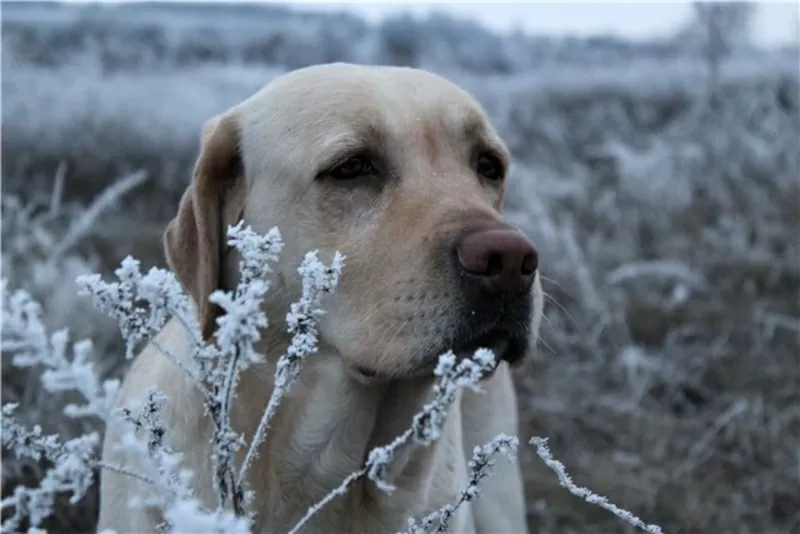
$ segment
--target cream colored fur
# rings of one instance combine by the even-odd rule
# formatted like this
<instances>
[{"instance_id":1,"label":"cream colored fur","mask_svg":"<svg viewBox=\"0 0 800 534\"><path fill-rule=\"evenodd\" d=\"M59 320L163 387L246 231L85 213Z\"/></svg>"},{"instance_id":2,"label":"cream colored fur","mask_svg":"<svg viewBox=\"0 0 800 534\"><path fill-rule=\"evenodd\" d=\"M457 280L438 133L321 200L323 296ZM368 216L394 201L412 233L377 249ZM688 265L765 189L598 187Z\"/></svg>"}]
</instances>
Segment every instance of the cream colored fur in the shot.
<instances>
[{"instance_id":1,"label":"cream colored fur","mask_svg":"<svg viewBox=\"0 0 800 534\"><path fill-rule=\"evenodd\" d=\"M278 225L286 244L275 273L265 310L272 322L262 349L270 363L243 374L233 408L233 425L250 439L270 395L275 362L288 343L283 316L301 291L296 269L305 251L317 249L326 263L337 249L347 257L339 289L324 301L320 351L305 362L300 379L280 407L249 477L257 512L255 533L285 533L309 508L350 473L361 467L370 448L387 443L406 429L427 398L432 380L413 371L453 319L456 286L437 260L440 247L469 225L500 223L503 186L481 182L471 164L472 151L479 143L508 159L507 151L477 103L466 93L438 76L414 69L333 64L302 69L277 78L252 97L206 124L193 180L164 236L168 261L194 299L206 337L212 332L218 311L205 302L211 291L236 285L237 256L220 241L224 228L242 218L261 234ZM486 394L465 393L452 409L440 440L428 448L406 446L391 465L391 480L399 488L389 497L368 481L356 484L345 497L335 499L302 532L392 533L405 529L406 521L454 501L466 478L466 463L475 447L502 433L518 435L517 405L509 367L505 362L483 384ZM196 389L152 344L136 357L116 402L122 406L154 386L169 396L164 415L173 449L184 453L184 466L195 470L195 492L210 507L214 507L209 439L213 430ZM499 460L496 474L483 484L483 497L463 508L450 527L457 533L527 533L524 492L518 464ZM151 532L162 519L155 513L130 510L125 503L142 487L126 476L103 472L99 529L112 528L119 532ZM383 161L390 184L349 188L318 177L330 167L361 148ZM180 358L189 358L182 328L172 320L158 336L159 342ZM109 427L102 456L105 461L135 467L137 461L114 450L118 435ZM538 280L534 286L533 337L537 333L542 301ZM358 370L369 369L375 376L366 376Z\"/></svg>"}]
</instances>

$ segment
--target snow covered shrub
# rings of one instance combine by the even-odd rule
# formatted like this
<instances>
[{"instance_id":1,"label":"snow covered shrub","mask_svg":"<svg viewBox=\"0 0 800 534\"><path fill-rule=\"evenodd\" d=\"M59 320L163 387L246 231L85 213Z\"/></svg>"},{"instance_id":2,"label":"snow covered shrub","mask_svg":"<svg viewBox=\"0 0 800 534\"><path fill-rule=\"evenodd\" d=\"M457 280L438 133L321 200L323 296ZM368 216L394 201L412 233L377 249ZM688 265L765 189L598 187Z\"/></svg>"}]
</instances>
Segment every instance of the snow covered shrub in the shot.
<instances>
[{"instance_id":1,"label":"snow covered shrub","mask_svg":"<svg viewBox=\"0 0 800 534\"><path fill-rule=\"evenodd\" d=\"M419 64L456 81L481 100L514 156L505 212L535 243L543 262L543 283L548 299L540 349L517 374L521 440L540 433L581 483L676 532L794 532L800 525L800 486L795 465L800 436L796 407L800 402L800 300L800 210L796 209L800 186L800 93L797 43L781 51L736 52L722 65L717 102L709 105L707 65L701 60L662 52L669 43L619 41L619 55L592 39L562 40L523 35L496 38L450 25L440 38L428 30L442 26L429 16L402 24L413 34L408 44ZM89 299L75 299L73 277L100 269L105 278L129 252L146 268L163 260L157 236L173 214L196 157L197 132L202 121L241 100L290 67L331 57L386 63L386 27L355 25L326 14L312 24L301 15L229 6L225 14L202 7L122 6L114 17L82 8L77 17L63 5L3 4L3 202L11 191L26 197L43 194L46 211L54 171L62 160L68 162L64 200L89 201L106 186L108 176L145 168L152 178L91 231L105 233L107 221L121 226L123 239L105 243L100 257L90 236L65 253L52 282L36 287L24 252L14 272L3 264L9 288L26 288L42 306L42 319L49 330L66 325L76 340L91 336L100 377L120 376L126 365L114 321L91 309ZM569 495L529 445L520 447L529 520L541 533L616 532L617 517ZM4 358L3 402L18 402L17 421L69 439L103 428L97 418L69 419L61 414L62 397L43 393L38 374L15 368ZM96 522L96 487L75 507L60 499L45 526L52 531L89 532ZM40 479L46 470L33 460L19 461L3 449L3 497ZM32 224L8 224L3 205L3 262L16 234L28 235ZM70 219L63 209L40 251L59 243ZM487 75L501 67L509 60L515 75ZM90 27L80 20L98 14L104 22ZM165 89L189 86L190 92Z\"/></svg>"},{"instance_id":2,"label":"snow covered shrub","mask_svg":"<svg viewBox=\"0 0 800 534\"><path fill-rule=\"evenodd\" d=\"M74 281L78 276L103 270L103 260L88 243L99 226L97 222L119 207L120 200L144 182L147 176L142 173L132 173L106 187L86 207L70 197L65 190L67 165L61 165L51 180L53 185L44 191L32 190L25 198L13 195L4 190L2 200L2 275L8 288L24 288L36 302L40 302L39 317L47 332L66 325L77 339L92 339L95 349L88 357L97 364L95 371L100 378L119 372L118 359L106 357L117 344L114 323L86 299L78 297ZM46 394L38 374L14 366L10 355L4 352L2 360L2 402L20 404L16 416L19 423L28 426L38 423L46 433L55 433L69 440L101 430L100 422L90 418L73 419L65 417L61 411L65 403L80 401L81 395L70 390L61 395ZM44 475L43 462L30 456L12 458L8 450L3 450L2 482L4 498L19 485L26 485L36 482ZM60 498L55 515L61 516L69 503ZM10 325L4 320L2 327L4 337Z\"/></svg>"},{"instance_id":3,"label":"snow covered shrub","mask_svg":"<svg viewBox=\"0 0 800 534\"><path fill-rule=\"evenodd\" d=\"M49 461L51 465L36 487L17 486L0 504L4 516L2 532L17 532L28 526L28 532L41 532L40 523L52 513L58 494L69 493L70 503L77 503L95 483L96 469L110 470L146 483L149 493L130 496L129 507L156 507L164 513L160 532L190 532L249 533L253 513L247 506L254 496L247 486L246 474L281 399L297 380L303 360L316 352L318 344L317 319L324 313L320 307L324 295L335 290L345 262L338 252L328 267L319 261L316 252L308 252L297 271L302 278L302 295L287 314L288 332L293 335L289 348L278 360L273 392L250 444L231 427L230 410L239 375L265 357L254 349L269 321L260 307L270 285L265 280L283 245L277 228L260 237L242 223L228 229L229 243L241 253L239 285L232 291L216 291L209 298L227 312L217 320L214 345L204 341L190 301L171 271L155 268L143 274L137 261L128 256L116 271L117 282L105 282L96 274L78 277L79 284L99 308L115 319L126 343L128 359L174 316L186 329L193 358L186 364L162 349L164 356L186 373L203 393L203 401L216 429L212 459L217 508L208 510L194 497L191 486L192 472L181 467L181 452L172 450L165 438L170 432L160 414L169 393L150 389L145 400L112 412L111 407L120 383L116 378L100 381L91 359L92 343L86 340L72 344L72 358L66 329L50 334L41 319L42 307L25 291L8 292L3 281L3 352L12 356L15 367L42 367L40 379L48 393L79 392L83 404L67 404L62 411L69 418L95 417L115 426L122 436L119 446L142 460L135 470L130 466L103 463L99 456L100 436L96 431L64 441L57 435L44 433L39 425L29 429L16 420L17 403L5 403L2 409L2 444L18 457ZM289 532L295 534L324 506L345 492L359 479L368 478L384 491L393 492L394 486L385 478L396 449L411 442L426 447L438 438L449 409L463 388L479 389L479 380L496 365L493 352L481 348L471 357L458 360L451 351L439 356L431 399L413 419L411 427L389 444L371 450L363 468L351 474L309 510ZM479 496L479 482L490 474L496 454L515 455L519 439L500 435L484 446L475 448L467 484L456 501L420 519L408 519L408 533L447 532L449 522L460 505ZM649 527L635 517L608 504L613 513L650 532L660 532L657 527ZM238 469L233 455L244 446L248 453Z\"/></svg>"},{"instance_id":4,"label":"snow covered shrub","mask_svg":"<svg viewBox=\"0 0 800 534\"><path fill-rule=\"evenodd\" d=\"M124 196L142 184L148 178L144 172L132 173L117 180L100 192L87 207L63 200L66 165L60 165L55 175L51 193L47 195L35 195L28 200L6 192L2 198L2 262L3 278L14 287L24 287L38 300L47 303L45 322L51 328L69 321L71 331L83 337L96 337L101 332L92 322L102 319L100 312L95 314L86 300L76 298L74 281L78 276L97 271L100 266L97 257L76 250L100 218L116 207ZM74 320L82 318L88 321L79 323ZM76 313L76 306L80 306L81 313Z\"/></svg>"},{"instance_id":5,"label":"snow covered shrub","mask_svg":"<svg viewBox=\"0 0 800 534\"><path fill-rule=\"evenodd\" d=\"M12 353L17 366L43 365L42 382L51 393L74 389L82 393L86 406L67 405L63 412L70 417L94 416L128 429L121 446L138 453L151 468L143 473L130 471L125 466L105 465L97 459L99 437L96 432L62 443L56 435L43 435L40 426L27 431L12 418L16 406L8 403L3 410L3 444L18 456L53 461L39 488L16 487L13 496L2 500L3 509L13 509L13 513L3 524L4 530L18 530L26 517L34 528L51 512L56 493L68 491L77 502L94 482L92 468L110 469L145 480L157 491L150 495L140 495L131 505L160 506L170 529L180 532L211 528L219 532L248 531L246 473L281 398L297 379L303 359L317 350L316 324L322 295L336 288L344 259L338 253L329 267L320 264L314 252L307 254L298 271L303 278L303 295L286 316L293 342L277 364L275 388L241 469L236 469L232 456L245 442L230 426L230 407L239 374L264 357L253 348L268 323L260 305L269 288L264 280L282 245L277 229L261 237L240 225L229 229L230 243L242 253L241 280L235 292L216 291L210 298L225 310L215 333L217 345L205 344L188 299L172 273L157 268L140 274L138 262L128 257L116 272L119 282L105 283L99 275L83 276L78 281L98 307L116 319L126 341L128 358L174 315L186 326L193 344L193 359L188 367L173 359L203 390L206 407L216 427L214 455L215 487L219 500L218 510L206 510L191 498L190 473L180 469L180 454L166 447L163 438L168 431L159 415L166 395L151 390L143 407L125 407L120 414L108 414L108 407L119 384L117 379L99 383L89 358L91 342L75 343L71 361L67 356L68 337L65 330L48 337L41 319L41 308L26 292L4 293L2 351ZM437 369L439 393L415 420L415 425L392 446L374 451L365 469L349 479L367 475L387 488L391 487L379 477L397 447L410 439L433 440L456 390L473 384L494 363L490 354L483 354L480 365L464 359L457 367L451 354ZM308 511L309 519L320 507Z\"/></svg>"}]
</instances>

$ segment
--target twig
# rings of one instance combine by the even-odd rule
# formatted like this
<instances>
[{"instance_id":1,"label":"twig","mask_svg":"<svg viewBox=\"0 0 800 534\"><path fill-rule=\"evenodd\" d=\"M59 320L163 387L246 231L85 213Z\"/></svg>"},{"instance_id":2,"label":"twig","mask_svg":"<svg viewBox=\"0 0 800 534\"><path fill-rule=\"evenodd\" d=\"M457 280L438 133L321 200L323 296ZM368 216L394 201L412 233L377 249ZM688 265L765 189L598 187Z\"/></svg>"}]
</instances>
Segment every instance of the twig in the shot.
<instances>
[{"instance_id":1,"label":"twig","mask_svg":"<svg viewBox=\"0 0 800 534\"><path fill-rule=\"evenodd\" d=\"M331 491L322 499L308 509L306 513L287 534L297 534L302 527L325 506L335 499L338 495L344 495L353 484L367 475L368 469L369 468L365 467L360 470L352 473L347 477L343 481L338 487Z\"/></svg>"},{"instance_id":2,"label":"twig","mask_svg":"<svg viewBox=\"0 0 800 534\"><path fill-rule=\"evenodd\" d=\"M673 479L682 478L696 467L699 459L713 438L718 433L729 424L748 407L748 402L744 399L739 399L720 415L702 437L693 444L686 457L672 473Z\"/></svg>"},{"instance_id":3,"label":"twig","mask_svg":"<svg viewBox=\"0 0 800 534\"><path fill-rule=\"evenodd\" d=\"M119 465L105 463L98 460L95 464L95 466L101 469L112 472L135 479L155 487L160 487L156 481L130 469Z\"/></svg>"},{"instance_id":4,"label":"twig","mask_svg":"<svg viewBox=\"0 0 800 534\"><path fill-rule=\"evenodd\" d=\"M322 314L320 307L321 300L324 294L332 292L338 284L345 257L337 252L330 267L326 267L319 262L315 253L308 253L298 269L303 281L303 291L300 300L292 304L286 318L289 332L292 338L286 353L279 358L275 374L272 393L249 446L238 476L238 484L243 484L247 473L257 455L258 448L264 440L271 421L282 399L298 379L302 362L309 356L318 350L318 341L317 320Z\"/></svg>"},{"instance_id":5,"label":"twig","mask_svg":"<svg viewBox=\"0 0 800 534\"><path fill-rule=\"evenodd\" d=\"M388 445L374 448L369 453L364 467L345 478L341 484L308 509L306 513L288 534L294 534L325 506L338 496L343 495L356 482L366 476L370 478L380 490L390 493L396 488L386 480L386 471L397 450L412 441L423 446L428 446L438 438L450 407L456 399L459 391L465 388L479 390L478 383L484 375L495 367L496 361L493 353L485 349L478 349L471 358L465 358L457 362L455 354L450 351L441 355L434 373L436 380L433 389L433 400L426 404L420 412L415 415L410 428Z\"/></svg>"},{"instance_id":6,"label":"twig","mask_svg":"<svg viewBox=\"0 0 800 534\"><path fill-rule=\"evenodd\" d=\"M608 501L608 499L594 493L586 487L577 486L566 471L564 465L553 458L547 444L547 438L533 437L530 442L537 447L537 453L547 466L557 474L560 484L567 489L572 494L583 499L587 502L597 505L609 511L621 519L638 528L650 534L662 534L662 530L659 526L651 524L647 524L630 512L620 508Z\"/></svg>"},{"instance_id":7,"label":"twig","mask_svg":"<svg viewBox=\"0 0 800 534\"><path fill-rule=\"evenodd\" d=\"M99 195L85 212L71 223L65 234L60 240L47 259L46 264L51 266L70 248L75 245L102 213L110 207L123 196L146 180L149 175L144 171L138 171L124 177L108 187Z\"/></svg>"},{"instance_id":8,"label":"twig","mask_svg":"<svg viewBox=\"0 0 800 534\"><path fill-rule=\"evenodd\" d=\"M472 459L468 462L469 476L467 486L460 492L459 497L455 503L446 505L424 517L418 526L415 520L409 518L409 527L405 534L425 534L431 526L437 525L431 532L435 534L447 534L449 526L449 522L463 504L472 501L480 496L480 489L479 485L481 481L492 474L495 462L493 457L500 453L506 454L510 461L514 459L518 445L518 438L500 434L490 442L482 446L478 446L474 448Z\"/></svg>"},{"instance_id":9,"label":"twig","mask_svg":"<svg viewBox=\"0 0 800 534\"><path fill-rule=\"evenodd\" d=\"M651 261L640 261L628 263L617 268L607 275L606 282L612 285L616 285L633 278L646 277L671 278L676 278L698 289L703 289L707 287L707 283L702 276L693 271L685 264L669 260L655 260Z\"/></svg>"},{"instance_id":10,"label":"twig","mask_svg":"<svg viewBox=\"0 0 800 534\"><path fill-rule=\"evenodd\" d=\"M63 195L63 188L65 180L67 168L66 162L61 161L57 169L55 176L53 189L50 201L50 217L53 218L59 214Z\"/></svg>"}]
</instances>

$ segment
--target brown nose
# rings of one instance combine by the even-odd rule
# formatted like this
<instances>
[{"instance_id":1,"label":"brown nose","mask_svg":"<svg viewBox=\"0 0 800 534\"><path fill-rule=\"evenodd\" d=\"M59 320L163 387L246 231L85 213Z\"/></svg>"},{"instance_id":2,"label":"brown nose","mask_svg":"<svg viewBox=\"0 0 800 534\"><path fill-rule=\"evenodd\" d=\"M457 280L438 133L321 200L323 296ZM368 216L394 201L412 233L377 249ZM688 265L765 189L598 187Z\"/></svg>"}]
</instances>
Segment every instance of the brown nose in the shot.
<instances>
[{"instance_id":1,"label":"brown nose","mask_svg":"<svg viewBox=\"0 0 800 534\"><path fill-rule=\"evenodd\" d=\"M457 244L458 261L464 273L482 286L492 295L506 294L517 294L530 290L538 264L538 255L531 242L519 231L501 228L475 231L464 236Z\"/></svg>"}]
</instances>

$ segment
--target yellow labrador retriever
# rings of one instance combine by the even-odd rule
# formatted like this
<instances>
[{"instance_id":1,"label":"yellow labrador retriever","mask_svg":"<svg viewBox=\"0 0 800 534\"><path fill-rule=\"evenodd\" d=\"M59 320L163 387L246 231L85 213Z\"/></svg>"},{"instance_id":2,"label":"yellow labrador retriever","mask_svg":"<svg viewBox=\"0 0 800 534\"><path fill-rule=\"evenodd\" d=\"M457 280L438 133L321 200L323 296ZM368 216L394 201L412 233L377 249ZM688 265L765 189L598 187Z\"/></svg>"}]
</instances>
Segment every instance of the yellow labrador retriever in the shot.
<instances>
[{"instance_id":1,"label":"yellow labrador retriever","mask_svg":"<svg viewBox=\"0 0 800 534\"><path fill-rule=\"evenodd\" d=\"M479 105L464 91L437 75L409 68L327 64L293 71L272 81L257 94L205 124L194 176L163 239L168 262L194 300L205 335L212 333L218 310L206 301L211 291L236 285L238 258L223 242L225 227L242 219L262 234L277 225L286 244L275 271L266 310L273 323L261 348L271 362L243 374L233 408L233 427L251 437L271 392L275 360L289 343L280 319L301 292L296 269L306 251L317 249L325 262L338 250L347 257L339 287L325 302L320 327L320 351L305 362L299 381L280 407L248 479L255 493L256 533L286 533L313 504L364 463L367 452L405 431L430 390L436 357L449 349L469 355L478 347L492 348L503 362L483 384L485 394L465 393L452 409L440 439L431 447L408 446L392 461L390 477L398 489L388 496L366 480L329 504L302 531L310 533L393 533L406 529L408 517L419 517L454 500L466 480L467 462L474 446L491 440L497 433L518 434L517 406L508 364L519 361L536 342L542 303L535 248L500 216L509 154ZM184 466L193 469L195 493L208 507L215 508L209 440L213 430L195 387L152 345L136 358L117 399L121 406L154 386L169 396L164 411L171 447L184 453ZM527 533L524 495L518 464L500 460L480 499L464 507L449 525L453 533ZM129 477L103 472L99 527L138 533L151 532L163 520L153 512L128 509L128 498L145 488ZM158 336L158 342L180 358L188 358L182 327L172 320ZM103 450L105 462L135 466L136 459L117 452L118 436L109 428Z\"/></svg>"}]
</instances>

